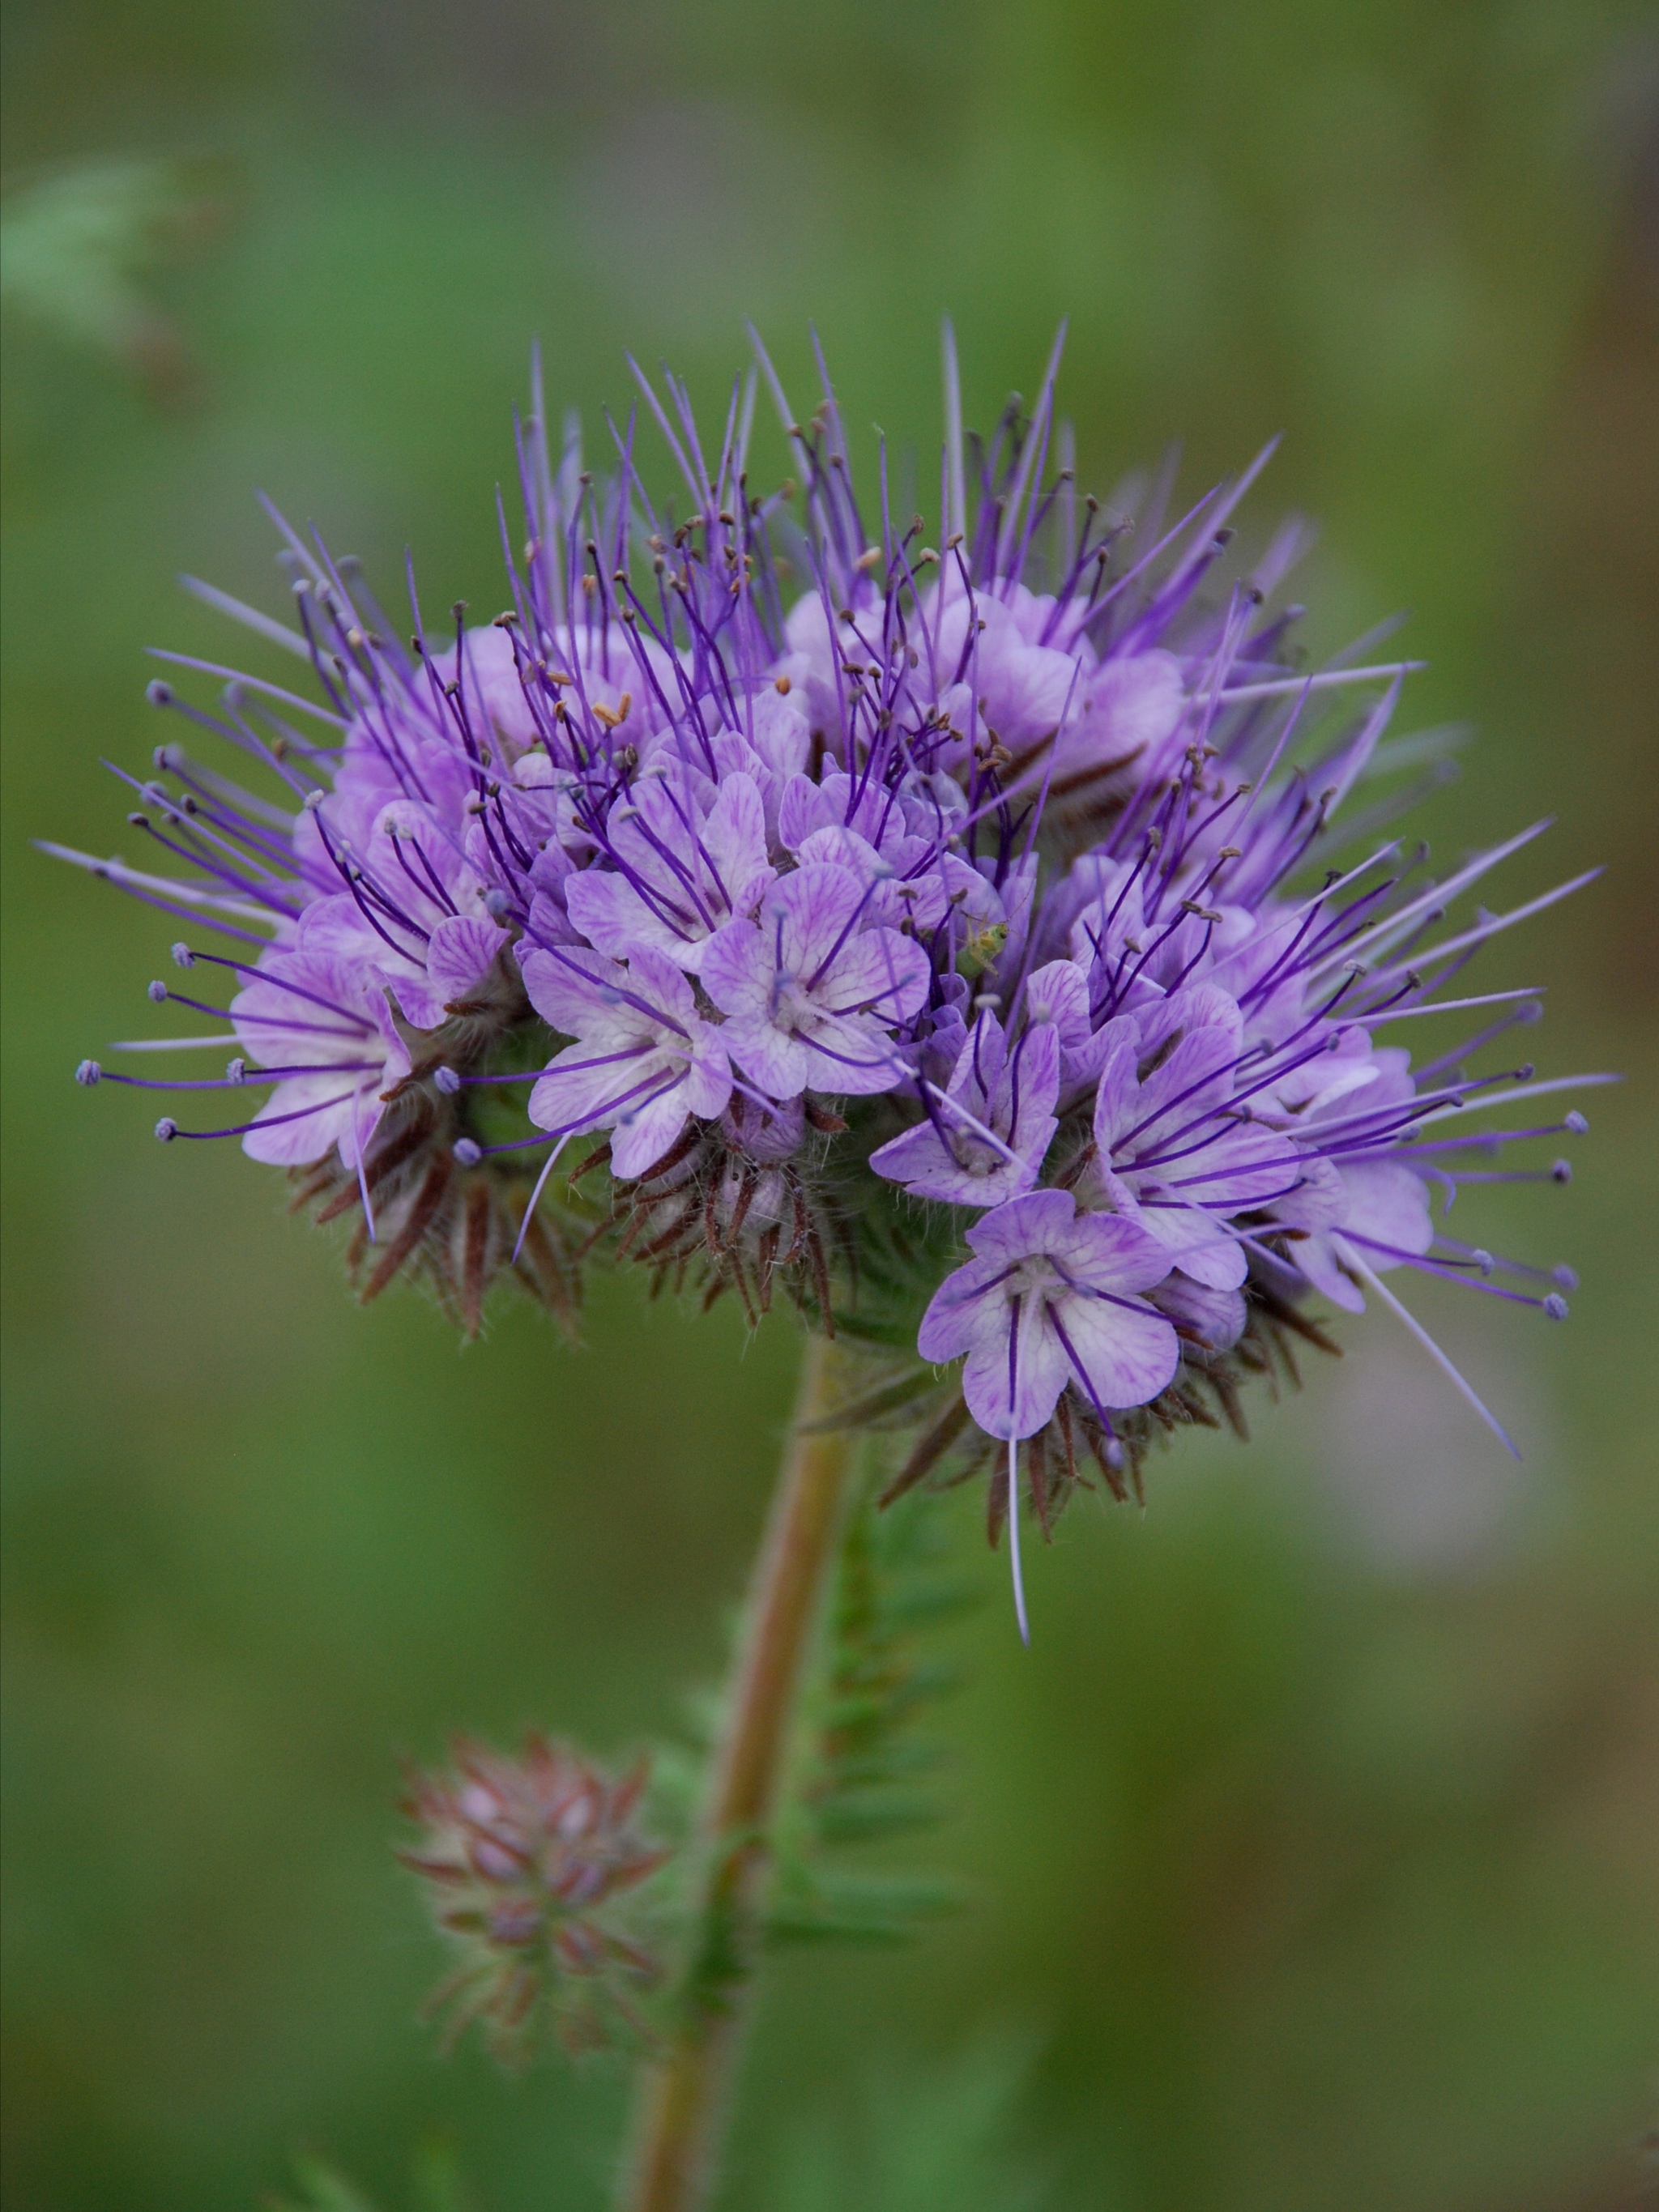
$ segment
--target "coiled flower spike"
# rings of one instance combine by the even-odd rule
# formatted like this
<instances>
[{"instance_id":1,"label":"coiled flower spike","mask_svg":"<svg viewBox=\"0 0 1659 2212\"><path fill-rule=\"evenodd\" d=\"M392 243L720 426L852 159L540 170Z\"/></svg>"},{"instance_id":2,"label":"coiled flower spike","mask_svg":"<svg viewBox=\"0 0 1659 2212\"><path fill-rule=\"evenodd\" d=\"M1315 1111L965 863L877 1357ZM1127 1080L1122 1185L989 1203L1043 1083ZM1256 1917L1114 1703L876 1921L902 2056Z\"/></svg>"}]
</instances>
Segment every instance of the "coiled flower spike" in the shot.
<instances>
[{"instance_id":1,"label":"coiled flower spike","mask_svg":"<svg viewBox=\"0 0 1659 2212\"><path fill-rule=\"evenodd\" d=\"M763 349L707 450L682 388L639 386L682 484L677 504L653 504L635 464L636 416L616 434L616 476L600 484L571 437L555 462L539 392L518 438L527 543L507 551L511 605L492 624L428 634L416 596L407 649L351 565L281 525L298 629L191 586L307 664L313 696L234 675L212 711L157 685L155 701L242 753L258 791L166 744L130 822L171 855L172 873L64 854L194 930L174 957L226 982L228 998L152 991L224 1026L111 1049L229 1053L225 1075L169 1083L82 1062L81 1080L267 1096L218 1130L161 1119L160 1136L238 1135L325 1216L350 1215L365 1296L421 1269L473 1330L501 1274L568 1313L584 1254L610 1250L763 1312L780 1284L819 1326L871 1346L870 1418L919 1428L892 1489L992 1468L990 1534L1028 1495L1043 1524L1091 1462L1124 1495L1153 1439L1194 1420L1243 1422L1242 1385L1291 1360L1293 1338L1329 1346L1319 1306L1388 1305L1505 1444L1510 1441L1383 1278L1415 1267L1559 1320L1571 1279L1462 1242L1447 1217L1466 1186L1568 1175L1524 1148L1585 1129L1581 1114L1540 1120L1531 1101L1610 1077L1534 1079L1531 1063L1476 1073L1476 1060L1539 1011L1534 991L1467 989L1465 972L1496 938L1589 879L1466 922L1454 910L1535 828L1432 880L1425 851L1374 841L1396 801L1340 819L1357 787L1410 757L1384 740L1409 664L1301 666L1278 595L1302 543L1290 528L1243 564L1231 520L1267 456L1168 523L1160 494L1133 520L1080 501L1054 399L1058 344L1030 416L1012 402L986 445L965 437L949 337L939 530L894 520L883 459L878 523L866 520L828 374L811 422L796 417ZM779 407L802 490L750 490L750 434L762 384Z\"/></svg>"}]
</instances>

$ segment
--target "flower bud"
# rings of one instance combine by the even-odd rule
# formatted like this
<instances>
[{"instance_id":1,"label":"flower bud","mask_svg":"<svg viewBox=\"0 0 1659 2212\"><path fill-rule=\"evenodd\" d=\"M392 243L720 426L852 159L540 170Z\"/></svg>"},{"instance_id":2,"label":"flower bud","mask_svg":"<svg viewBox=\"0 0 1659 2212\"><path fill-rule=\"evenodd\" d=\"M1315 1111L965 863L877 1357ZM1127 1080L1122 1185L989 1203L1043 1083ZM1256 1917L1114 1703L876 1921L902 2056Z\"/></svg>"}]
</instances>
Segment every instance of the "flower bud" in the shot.
<instances>
[{"instance_id":1,"label":"flower bud","mask_svg":"<svg viewBox=\"0 0 1659 2212\"><path fill-rule=\"evenodd\" d=\"M459 1953L456 1969L431 1999L432 2010L447 2012L450 2042L477 2019L498 2058L521 2063L547 2024L573 2051L638 2037L644 2030L633 1996L659 1977L658 1961L635 1937L638 1889L669 1856L631 1825L648 1778L643 1762L617 1780L568 1747L532 1733L516 1757L466 1741L455 1744L450 1770L414 1776L404 1809L422 1831L416 1844L398 1856L420 1878L436 1924Z\"/></svg>"}]
</instances>

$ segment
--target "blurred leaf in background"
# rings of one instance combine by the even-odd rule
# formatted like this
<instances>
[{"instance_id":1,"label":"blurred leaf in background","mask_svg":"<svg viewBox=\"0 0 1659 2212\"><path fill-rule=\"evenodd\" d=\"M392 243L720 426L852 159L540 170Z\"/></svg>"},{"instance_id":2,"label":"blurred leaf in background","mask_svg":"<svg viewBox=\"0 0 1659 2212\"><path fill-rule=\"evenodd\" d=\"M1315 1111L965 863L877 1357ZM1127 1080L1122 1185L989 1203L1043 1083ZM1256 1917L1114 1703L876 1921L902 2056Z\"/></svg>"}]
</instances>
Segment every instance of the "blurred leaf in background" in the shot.
<instances>
[{"instance_id":1,"label":"blurred leaf in background","mask_svg":"<svg viewBox=\"0 0 1659 2212\"><path fill-rule=\"evenodd\" d=\"M280 2197L270 2199L270 2212L375 2212L375 2207L328 2162L307 2156L295 2160L295 2179L302 2194L297 2197Z\"/></svg>"},{"instance_id":2,"label":"blurred leaf in background","mask_svg":"<svg viewBox=\"0 0 1659 2212\"><path fill-rule=\"evenodd\" d=\"M1054 2156L1021 2140L1020 2109L1039 2055L1034 2040L1003 2033L981 2039L950 2056L919 2064L895 2056L878 2077L866 2075L854 2093L787 2130L753 2202L770 2212L1058 2212ZM1096 2212L1115 2212L1109 2199L1096 2199Z\"/></svg>"},{"instance_id":3,"label":"blurred leaf in background","mask_svg":"<svg viewBox=\"0 0 1659 2212\"><path fill-rule=\"evenodd\" d=\"M479 2212L478 2202L467 2185L458 2152L450 2140L429 2136L419 2145L413 2161L406 2201L410 2212ZM269 2212L377 2212L377 2209L331 2161L311 2155L301 2155L293 2161L294 2179L301 2193L296 2197L277 2196L267 2199Z\"/></svg>"},{"instance_id":4,"label":"blurred leaf in background","mask_svg":"<svg viewBox=\"0 0 1659 2212\"><path fill-rule=\"evenodd\" d=\"M88 349L139 376L156 398L175 403L191 394L195 374L187 337L152 294L156 270L203 246L222 228L229 210L229 173L226 164L145 160L106 160L80 163L45 175L9 180L0 204L0 305L62 341Z\"/></svg>"}]
</instances>

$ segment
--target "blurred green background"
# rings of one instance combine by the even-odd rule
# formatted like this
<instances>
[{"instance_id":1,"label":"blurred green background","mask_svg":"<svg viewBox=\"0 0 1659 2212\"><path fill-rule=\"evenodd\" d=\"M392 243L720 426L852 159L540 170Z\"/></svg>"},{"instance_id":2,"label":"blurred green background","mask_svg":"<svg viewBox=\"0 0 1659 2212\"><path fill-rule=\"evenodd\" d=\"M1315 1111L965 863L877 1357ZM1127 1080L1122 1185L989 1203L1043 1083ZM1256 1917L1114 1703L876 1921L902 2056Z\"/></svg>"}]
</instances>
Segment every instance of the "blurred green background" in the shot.
<instances>
[{"instance_id":1,"label":"blurred green background","mask_svg":"<svg viewBox=\"0 0 1659 2212\"><path fill-rule=\"evenodd\" d=\"M603 1747L673 1728L685 1686L718 1665L789 1402L798 1341L646 1308L632 1279L595 1290L584 1349L504 1307L483 1342L463 1351L407 1293L364 1313L348 1300L336 1253L283 1214L284 1190L228 1147L158 1152L138 1102L70 1083L76 1059L143 1028L167 921L30 854L41 833L106 852L133 839L100 754L143 772L143 647L245 652L172 583L179 568L281 605L257 487L323 526L391 594L406 543L428 599L501 600L492 485L511 465L509 412L539 333L559 402L627 404L623 349L669 356L709 404L743 359L752 314L799 389L816 318L851 420L915 446L927 483L941 311L957 319L972 416L1030 388L1055 321L1071 316L1065 395L1094 486L1182 439L1193 490L1286 433L1251 526L1311 510L1324 526L1301 586L1322 647L1401 607L1414 678L1401 728L1467 716L1480 727L1425 825L1443 859L1547 811L1560 826L1505 872L1517 898L1599 859L1610 872L1565 909L1508 941L1486 986L1550 988L1540 1067L1621 1066L1638 1079L1591 1098L1571 1192L1500 1192L1474 1233L1583 1276L1569 1326L1418 1297L1527 1452L1514 1472L1396 1334L1386 1316L1344 1326L1346 1362L1321 1363L1257 1443L1200 1443L1157 1465L1144 1516L1084 1503L1030 1564L1032 1653L1016 1641L975 1504L946 1507L989 1602L955 1636L969 1685L945 1721L956 1810L932 1851L978 1892L917 1949L781 1964L752 2051L728 2203L741 2212L1610 2212L1634 2201L1659 2078L1659 1456L1652 1092L1659 696L1659 25L1611 0L12 0L6 10L7 2203L11 2212L227 2212L288 2180L296 2148L336 2157L390 2212L422 2138L453 2137L487 2212L599 2207L622 2106L604 2069L501 2081L471 2049L441 2063L415 2008L440 1965L390 1860L398 1757L534 1721Z\"/></svg>"}]
</instances>

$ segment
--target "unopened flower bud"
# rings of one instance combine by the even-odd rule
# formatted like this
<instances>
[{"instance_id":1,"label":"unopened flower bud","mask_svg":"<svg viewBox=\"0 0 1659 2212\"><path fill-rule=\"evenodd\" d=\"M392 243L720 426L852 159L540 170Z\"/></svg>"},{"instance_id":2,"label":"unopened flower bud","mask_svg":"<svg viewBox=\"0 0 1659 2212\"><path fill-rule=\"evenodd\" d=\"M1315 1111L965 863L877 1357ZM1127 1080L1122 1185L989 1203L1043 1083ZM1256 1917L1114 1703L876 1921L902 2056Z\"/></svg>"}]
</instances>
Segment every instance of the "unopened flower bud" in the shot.
<instances>
[{"instance_id":1,"label":"unopened flower bud","mask_svg":"<svg viewBox=\"0 0 1659 2212\"><path fill-rule=\"evenodd\" d=\"M433 2008L448 2011L451 2039L477 2019L498 2057L512 2063L528 2056L543 2026L550 2025L568 2047L576 2051L637 2036L641 2027L633 1994L658 1978L658 1961L637 1939L638 1902L632 1895L668 1856L633 1825L648 1776L644 1764L615 1779L570 1747L532 1733L516 1757L464 1741L454 1747L451 1770L414 1776L404 1810L422 1832L401 1859L421 1878L435 1923L458 1951L457 1970L434 1996Z\"/></svg>"}]
</instances>

